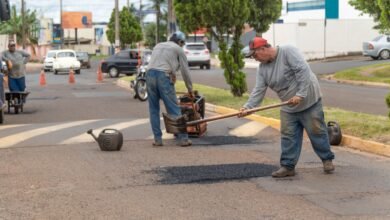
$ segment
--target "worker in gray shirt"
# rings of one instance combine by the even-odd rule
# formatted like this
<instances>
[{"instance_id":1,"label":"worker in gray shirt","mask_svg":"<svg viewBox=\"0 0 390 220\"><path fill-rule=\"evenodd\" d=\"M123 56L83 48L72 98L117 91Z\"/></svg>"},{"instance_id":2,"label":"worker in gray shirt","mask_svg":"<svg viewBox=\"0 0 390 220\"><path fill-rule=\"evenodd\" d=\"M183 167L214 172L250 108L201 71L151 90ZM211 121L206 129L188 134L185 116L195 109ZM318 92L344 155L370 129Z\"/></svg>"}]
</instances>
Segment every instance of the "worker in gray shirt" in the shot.
<instances>
[{"instance_id":1,"label":"worker in gray shirt","mask_svg":"<svg viewBox=\"0 0 390 220\"><path fill-rule=\"evenodd\" d=\"M154 47L148 67L148 71L146 75L146 78L148 97L150 121L154 138L153 146L163 146L162 137L162 132L160 126L160 99L162 100L168 113L171 117L176 118L181 116L181 109L178 103L174 84L176 81L176 72L180 71L189 94L192 96L192 84L189 72L187 59L182 47L185 43L185 34L177 30L170 38L168 42L163 42L158 44ZM188 137L188 133L181 133L177 135L178 145L185 147L192 144Z\"/></svg>"},{"instance_id":2,"label":"worker in gray shirt","mask_svg":"<svg viewBox=\"0 0 390 220\"><path fill-rule=\"evenodd\" d=\"M10 41L8 45L8 50L4 51L2 54L2 60L3 60L7 63L8 69L8 83L10 92L22 92L26 90L25 75L26 70L25 67L26 63L28 62L30 58L30 54L24 51L20 50L16 50L15 47L16 45L14 41Z\"/></svg>"},{"instance_id":3,"label":"worker in gray shirt","mask_svg":"<svg viewBox=\"0 0 390 220\"><path fill-rule=\"evenodd\" d=\"M327 174L333 172L335 168L332 162L334 155L331 151L328 137L327 128L324 119L324 115L321 98L321 93L318 80L297 48L290 46L286 46L272 47L265 38L255 37L249 44L250 50L246 57L252 57L257 61L261 62L257 71L256 80L256 84L246 104L240 110L239 118L248 115L243 111L256 107L261 104L268 87L277 93L278 97L283 101L288 101L289 105L282 106L280 113L281 123L281 150L280 169L272 173L273 177L295 176L295 167L298 161L302 147L303 131L307 132L313 148L322 161L324 170Z\"/></svg>"}]
</instances>

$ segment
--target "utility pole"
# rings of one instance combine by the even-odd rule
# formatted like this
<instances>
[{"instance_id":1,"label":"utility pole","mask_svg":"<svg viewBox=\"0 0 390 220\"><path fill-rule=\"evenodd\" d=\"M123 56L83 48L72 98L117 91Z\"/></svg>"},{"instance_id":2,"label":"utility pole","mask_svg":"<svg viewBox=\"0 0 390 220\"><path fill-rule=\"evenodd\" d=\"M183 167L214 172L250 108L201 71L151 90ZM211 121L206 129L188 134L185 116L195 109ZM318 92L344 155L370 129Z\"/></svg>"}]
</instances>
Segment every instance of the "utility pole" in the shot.
<instances>
[{"instance_id":1,"label":"utility pole","mask_svg":"<svg viewBox=\"0 0 390 220\"><path fill-rule=\"evenodd\" d=\"M168 0L168 13L167 24L168 22L167 27L167 39L168 41L171 34L171 30L172 20L173 9L172 11L173 8L172 3L173 5L173 0Z\"/></svg>"},{"instance_id":2,"label":"utility pole","mask_svg":"<svg viewBox=\"0 0 390 220\"><path fill-rule=\"evenodd\" d=\"M139 9L139 15L140 19L141 31L142 29L142 0L140 0L139 3L140 4Z\"/></svg>"},{"instance_id":3,"label":"utility pole","mask_svg":"<svg viewBox=\"0 0 390 220\"><path fill-rule=\"evenodd\" d=\"M63 49L64 39L64 31L62 27L62 12L63 8L62 4L62 0L60 0L60 39L61 43L60 48Z\"/></svg>"},{"instance_id":4,"label":"utility pole","mask_svg":"<svg viewBox=\"0 0 390 220\"><path fill-rule=\"evenodd\" d=\"M26 43L25 45L26 39L26 35L25 18L25 4L24 0L22 0L21 3L21 13L22 19L21 17L22 23L22 48L25 49Z\"/></svg>"},{"instance_id":5,"label":"utility pole","mask_svg":"<svg viewBox=\"0 0 390 220\"><path fill-rule=\"evenodd\" d=\"M116 52L119 51L120 42L119 37L119 5L118 0L115 0L115 46Z\"/></svg>"}]
</instances>

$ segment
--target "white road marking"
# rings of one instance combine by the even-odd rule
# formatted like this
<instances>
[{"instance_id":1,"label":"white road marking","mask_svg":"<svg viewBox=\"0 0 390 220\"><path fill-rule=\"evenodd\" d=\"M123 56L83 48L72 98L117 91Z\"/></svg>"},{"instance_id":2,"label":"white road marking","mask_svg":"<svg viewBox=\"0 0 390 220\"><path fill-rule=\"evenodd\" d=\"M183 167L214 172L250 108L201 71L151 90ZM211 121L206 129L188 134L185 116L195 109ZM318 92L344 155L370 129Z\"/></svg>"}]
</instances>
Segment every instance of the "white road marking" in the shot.
<instances>
[{"instance_id":1,"label":"white road marking","mask_svg":"<svg viewBox=\"0 0 390 220\"><path fill-rule=\"evenodd\" d=\"M267 125L262 124L255 121L251 121L249 122L244 124L230 131L229 134L231 135L245 137L253 136L255 135L267 127Z\"/></svg>"},{"instance_id":2,"label":"white road marking","mask_svg":"<svg viewBox=\"0 0 390 220\"><path fill-rule=\"evenodd\" d=\"M19 127L25 126L28 124L18 124L14 125L1 125L0 128L0 132L2 130L6 130L7 129Z\"/></svg>"},{"instance_id":3,"label":"white road marking","mask_svg":"<svg viewBox=\"0 0 390 220\"><path fill-rule=\"evenodd\" d=\"M39 135L47 134L51 132L55 132L59 130L68 128L81 125L86 124L97 121L99 120L86 120L82 121L79 121L60 124L56 124L51 126L30 130L22 133L19 133L7 136L0 139L0 148L5 148L10 147L17 144Z\"/></svg>"},{"instance_id":4,"label":"white road marking","mask_svg":"<svg viewBox=\"0 0 390 220\"><path fill-rule=\"evenodd\" d=\"M109 125L102 127L94 129L93 133L97 136L103 129L110 128L119 130L128 128L147 123L149 122L149 119L147 118L143 119L139 119L132 121L123 122L115 124ZM89 142L93 141L93 140L89 134L85 133L79 135L63 141L59 143L62 144L68 144L84 142Z\"/></svg>"}]
</instances>

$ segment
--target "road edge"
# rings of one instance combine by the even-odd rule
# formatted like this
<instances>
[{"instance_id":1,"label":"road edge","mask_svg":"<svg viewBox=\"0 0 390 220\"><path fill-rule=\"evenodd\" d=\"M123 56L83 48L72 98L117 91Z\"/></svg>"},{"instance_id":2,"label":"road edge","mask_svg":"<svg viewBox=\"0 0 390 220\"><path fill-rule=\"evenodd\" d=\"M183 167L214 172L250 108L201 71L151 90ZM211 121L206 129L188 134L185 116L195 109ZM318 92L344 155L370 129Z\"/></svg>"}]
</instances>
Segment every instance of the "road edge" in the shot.
<instances>
[{"instance_id":1,"label":"road edge","mask_svg":"<svg viewBox=\"0 0 390 220\"><path fill-rule=\"evenodd\" d=\"M390 157L390 145L383 144L378 142L361 139L361 138L343 134L342 142L341 142L340 146L349 148L366 152L379 155L384 156ZM250 115L245 118L265 124L280 131L280 120L261 116L257 115ZM206 103L206 110L212 112L219 114L223 114L234 113L238 110L225 107L213 105L213 104Z\"/></svg>"}]
</instances>

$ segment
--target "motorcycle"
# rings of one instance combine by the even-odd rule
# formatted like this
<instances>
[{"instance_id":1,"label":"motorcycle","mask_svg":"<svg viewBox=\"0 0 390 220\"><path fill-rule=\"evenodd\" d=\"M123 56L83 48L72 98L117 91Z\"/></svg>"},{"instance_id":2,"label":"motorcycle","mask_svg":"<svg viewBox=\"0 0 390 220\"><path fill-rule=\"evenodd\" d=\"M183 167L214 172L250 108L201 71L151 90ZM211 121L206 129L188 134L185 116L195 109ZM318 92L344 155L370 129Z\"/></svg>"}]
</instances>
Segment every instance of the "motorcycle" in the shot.
<instances>
[{"instance_id":1,"label":"motorcycle","mask_svg":"<svg viewBox=\"0 0 390 220\"><path fill-rule=\"evenodd\" d=\"M138 69L137 75L135 79L130 82L130 89L131 87L134 91L134 97L135 99L139 99L141 101L146 101L148 97L146 82L146 77L147 65L150 58L151 57L145 57L145 62L143 62L141 66Z\"/></svg>"}]
</instances>

